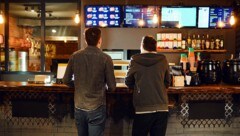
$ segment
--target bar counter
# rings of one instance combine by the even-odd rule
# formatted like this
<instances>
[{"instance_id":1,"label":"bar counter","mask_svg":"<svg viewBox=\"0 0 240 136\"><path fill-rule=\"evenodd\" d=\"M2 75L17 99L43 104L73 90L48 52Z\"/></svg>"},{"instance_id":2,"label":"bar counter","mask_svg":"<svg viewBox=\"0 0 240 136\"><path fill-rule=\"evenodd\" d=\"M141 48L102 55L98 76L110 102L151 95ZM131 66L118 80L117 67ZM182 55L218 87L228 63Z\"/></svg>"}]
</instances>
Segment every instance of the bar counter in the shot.
<instances>
[{"instance_id":1,"label":"bar counter","mask_svg":"<svg viewBox=\"0 0 240 136\"><path fill-rule=\"evenodd\" d=\"M63 92L64 93L73 93L74 89L72 88L67 87L66 85L60 84L39 84L23 82L12 82L0 81L0 91L14 91L33 92L31 91L38 92L54 92L59 93ZM238 85L237 85L216 84L212 85L203 85L197 86L177 87L169 87L168 92L168 94L173 94L192 93L224 93L229 94L227 93L235 94L239 94L240 92L240 86ZM118 94L119 93L132 93L132 91L128 89L126 85L123 83L117 83L117 87L115 92L106 92L110 94L114 93Z\"/></svg>"},{"instance_id":2,"label":"bar counter","mask_svg":"<svg viewBox=\"0 0 240 136\"><path fill-rule=\"evenodd\" d=\"M0 106L5 108L0 108L5 115L3 117L11 124L26 124L26 119L29 121L27 124L51 124L57 121L61 121L69 113L73 119L74 115L73 96L74 89L62 84L36 84L24 82L8 82L0 81ZM234 116L233 113L239 114L240 90L240 85L228 85L220 84L218 85L207 85L183 87L171 87L168 89L169 103L169 112L178 114L181 120L181 124L185 127L190 126L200 126L207 127L204 125L231 125L231 120ZM130 90L122 83L117 83L116 91L112 92L107 92L107 110L108 116L113 118L114 120L118 121L126 117L132 118L134 114L134 109L132 103L132 90ZM21 121L22 118L25 121ZM205 123L207 120L208 124Z\"/></svg>"}]
</instances>

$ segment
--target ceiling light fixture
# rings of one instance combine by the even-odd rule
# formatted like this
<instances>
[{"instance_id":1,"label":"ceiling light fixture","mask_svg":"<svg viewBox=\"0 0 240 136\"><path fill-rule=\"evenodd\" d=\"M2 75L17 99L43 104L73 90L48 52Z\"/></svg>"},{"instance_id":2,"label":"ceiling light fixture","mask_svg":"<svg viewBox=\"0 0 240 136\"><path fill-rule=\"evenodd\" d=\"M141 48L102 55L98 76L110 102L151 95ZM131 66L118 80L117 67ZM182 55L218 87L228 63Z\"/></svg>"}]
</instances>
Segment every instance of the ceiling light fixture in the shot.
<instances>
[{"instance_id":1,"label":"ceiling light fixture","mask_svg":"<svg viewBox=\"0 0 240 136\"><path fill-rule=\"evenodd\" d=\"M52 33L56 33L57 32L56 29L52 29Z\"/></svg>"},{"instance_id":2,"label":"ceiling light fixture","mask_svg":"<svg viewBox=\"0 0 240 136\"><path fill-rule=\"evenodd\" d=\"M3 24L4 22L4 16L2 11L0 11L0 24Z\"/></svg>"},{"instance_id":3,"label":"ceiling light fixture","mask_svg":"<svg viewBox=\"0 0 240 136\"><path fill-rule=\"evenodd\" d=\"M49 15L48 16L49 17L53 17L53 11L45 11L45 15ZM37 17L41 17L41 11L37 10L39 11L36 11L37 14L38 12ZM47 16L46 16L46 17L47 17Z\"/></svg>"},{"instance_id":4,"label":"ceiling light fixture","mask_svg":"<svg viewBox=\"0 0 240 136\"><path fill-rule=\"evenodd\" d=\"M79 13L76 13L74 20L74 21L76 24L80 23L80 20Z\"/></svg>"},{"instance_id":5,"label":"ceiling light fixture","mask_svg":"<svg viewBox=\"0 0 240 136\"><path fill-rule=\"evenodd\" d=\"M77 0L77 11L74 18L74 22L77 24L81 23L80 22L80 0Z\"/></svg>"},{"instance_id":6,"label":"ceiling light fixture","mask_svg":"<svg viewBox=\"0 0 240 136\"><path fill-rule=\"evenodd\" d=\"M152 20L154 24L157 24L158 22L158 15L156 13L153 15L153 19Z\"/></svg>"},{"instance_id":7,"label":"ceiling light fixture","mask_svg":"<svg viewBox=\"0 0 240 136\"><path fill-rule=\"evenodd\" d=\"M138 24L141 28L142 27L145 25L145 22L143 18L143 13L141 19L138 20Z\"/></svg>"},{"instance_id":8,"label":"ceiling light fixture","mask_svg":"<svg viewBox=\"0 0 240 136\"><path fill-rule=\"evenodd\" d=\"M158 9L156 5L157 5L156 0L155 1L155 5L154 12L152 20L154 24L157 24L159 20L158 17L157 13L159 12L157 11Z\"/></svg>"},{"instance_id":9,"label":"ceiling light fixture","mask_svg":"<svg viewBox=\"0 0 240 136\"><path fill-rule=\"evenodd\" d=\"M232 11L229 22L231 24L229 25L234 25L236 21L234 15L234 13Z\"/></svg>"}]
</instances>

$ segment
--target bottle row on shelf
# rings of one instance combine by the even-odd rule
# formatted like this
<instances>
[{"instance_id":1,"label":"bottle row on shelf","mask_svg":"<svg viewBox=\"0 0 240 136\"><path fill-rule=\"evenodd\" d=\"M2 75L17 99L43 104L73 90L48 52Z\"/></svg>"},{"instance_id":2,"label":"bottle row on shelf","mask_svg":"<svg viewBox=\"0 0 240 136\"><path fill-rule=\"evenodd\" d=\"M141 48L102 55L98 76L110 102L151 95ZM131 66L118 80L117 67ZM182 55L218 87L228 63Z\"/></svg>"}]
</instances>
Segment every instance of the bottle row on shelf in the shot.
<instances>
[{"instance_id":1,"label":"bottle row on shelf","mask_svg":"<svg viewBox=\"0 0 240 136\"><path fill-rule=\"evenodd\" d=\"M234 58L233 59L233 55L231 55L231 59L227 59L222 62L219 60L203 59L202 61L201 56L201 52L195 53L193 48L189 48L188 53L189 54L183 53L181 54L180 61L180 67L176 65L176 68L171 68L172 70L171 75L172 73L173 79L173 86L189 86L189 85L193 86L203 84L217 84L223 81L224 83L236 85L240 85L240 52L238 57Z\"/></svg>"},{"instance_id":2,"label":"bottle row on shelf","mask_svg":"<svg viewBox=\"0 0 240 136\"><path fill-rule=\"evenodd\" d=\"M213 36L213 34L210 38L209 34L201 34L203 35L197 34L197 37L194 33L193 35L188 34L187 38L182 36L182 34L180 33L158 33L157 36L157 48L158 50L167 49L180 49L184 50L190 48L192 48L196 50L223 50L224 48L224 42L223 35L219 36L221 35Z\"/></svg>"}]
</instances>

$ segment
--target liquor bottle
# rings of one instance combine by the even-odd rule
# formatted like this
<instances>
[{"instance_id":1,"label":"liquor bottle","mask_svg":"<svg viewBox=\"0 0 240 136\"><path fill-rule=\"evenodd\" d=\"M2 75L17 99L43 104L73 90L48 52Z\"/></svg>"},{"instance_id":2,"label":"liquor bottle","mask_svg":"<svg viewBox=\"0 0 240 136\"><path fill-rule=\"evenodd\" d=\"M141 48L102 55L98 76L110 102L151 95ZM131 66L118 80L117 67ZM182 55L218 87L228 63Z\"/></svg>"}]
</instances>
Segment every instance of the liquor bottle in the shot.
<instances>
[{"instance_id":1,"label":"liquor bottle","mask_svg":"<svg viewBox=\"0 0 240 136\"><path fill-rule=\"evenodd\" d=\"M211 49L213 50L215 47L215 41L213 37L211 37L210 48Z\"/></svg>"},{"instance_id":2,"label":"liquor bottle","mask_svg":"<svg viewBox=\"0 0 240 136\"><path fill-rule=\"evenodd\" d=\"M196 71L196 69L194 65L195 65L195 58L194 49L193 48L189 48L188 56L188 60L190 65L190 71Z\"/></svg>"},{"instance_id":3,"label":"liquor bottle","mask_svg":"<svg viewBox=\"0 0 240 136\"><path fill-rule=\"evenodd\" d=\"M186 39L187 38L183 37L181 43L181 47L183 50L186 49Z\"/></svg>"},{"instance_id":4,"label":"liquor bottle","mask_svg":"<svg viewBox=\"0 0 240 136\"><path fill-rule=\"evenodd\" d=\"M180 60L180 64L182 67L183 73L186 73L187 70L189 70L189 64L186 63L188 63L187 54L183 54L185 53L181 54Z\"/></svg>"},{"instance_id":5,"label":"liquor bottle","mask_svg":"<svg viewBox=\"0 0 240 136\"><path fill-rule=\"evenodd\" d=\"M210 47L210 41L208 33L207 35L205 45L205 49L207 49L207 51Z\"/></svg>"},{"instance_id":6,"label":"liquor bottle","mask_svg":"<svg viewBox=\"0 0 240 136\"><path fill-rule=\"evenodd\" d=\"M194 50L196 47L196 39L194 34L193 33L192 40L192 46L191 46Z\"/></svg>"},{"instance_id":7,"label":"liquor bottle","mask_svg":"<svg viewBox=\"0 0 240 136\"><path fill-rule=\"evenodd\" d=\"M220 49L220 39L218 35L215 40L215 49Z\"/></svg>"},{"instance_id":8,"label":"liquor bottle","mask_svg":"<svg viewBox=\"0 0 240 136\"><path fill-rule=\"evenodd\" d=\"M191 47L192 43L192 41L190 35L191 34L188 34L187 43L187 47Z\"/></svg>"},{"instance_id":9,"label":"liquor bottle","mask_svg":"<svg viewBox=\"0 0 240 136\"><path fill-rule=\"evenodd\" d=\"M198 64L201 60L201 53L199 51L196 56L195 68L196 66L198 69Z\"/></svg>"},{"instance_id":10,"label":"liquor bottle","mask_svg":"<svg viewBox=\"0 0 240 136\"><path fill-rule=\"evenodd\" d=\"M224 49L224 42L223 35L221 35L220 42L220 49Z\"/></svg>"},{"instance_id":11,"label":"liquor bottle","mask_svg":"<svg viewBox=\"0 0 240 136\"><path fill-rule=\"evenodd\" d=\"M199 34L198 34L196 42L196 49L199 50L201 49L201 39Z\"/></svg>"},{"instance_id":12,"label":"liquor bottle","mask_svg":"<svg viewBox=\"0 0 240 136\"><path fill-rule=\"evenodd\" d=\"M173 44L173 49L178 49L177 39L175 37L172 42Z\"/></svg>"},{"instance_id":13,"label":"liquor bottle","mask_svg":"<svg viewBox=\"0 0 240 136\"><path fill-rule=\"evenodd\" d=\"M205 48L205 42L206 44L204 33L202 36L201 45L201 49L204 50Z\"/></svg>"},{"instance_id":14,"label":"liquor bottle","mask_svg":"<svg viewBox=\"0 0 240 136\"><path fill-rule=\"evenodd\" d=\"M162 34L161 33L157 33L157 50L162 49L161 44L162 46Z\"/></svg>"}]
</instances>

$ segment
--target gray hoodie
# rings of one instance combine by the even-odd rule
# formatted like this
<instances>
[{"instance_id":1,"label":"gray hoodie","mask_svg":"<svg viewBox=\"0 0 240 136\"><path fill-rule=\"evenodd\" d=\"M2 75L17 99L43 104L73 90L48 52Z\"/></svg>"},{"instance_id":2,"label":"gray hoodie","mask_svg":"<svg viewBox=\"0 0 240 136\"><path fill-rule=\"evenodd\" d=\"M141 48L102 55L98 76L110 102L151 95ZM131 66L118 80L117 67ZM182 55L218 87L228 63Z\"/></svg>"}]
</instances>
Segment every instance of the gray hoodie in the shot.
<instances>
[{"instance_id":1,"label":"gray hoodie","mask_svg":"<svg viewBox=\"0 0 240 136\"><path fill-rule=\"evenodd\" d=\"M166 90L169 86L170 81L169 68L168 63L165 56L161 54L149 53L146 53L142 54L138 54L133 56L130 62L130 63L127 75L125 79L125 83L129 88L133 88L134 89L133 98L133 102L135 109L136 112L158 111L164 111L168 110L168 101L167 90Z\"/></svg>"}]
</instances>

